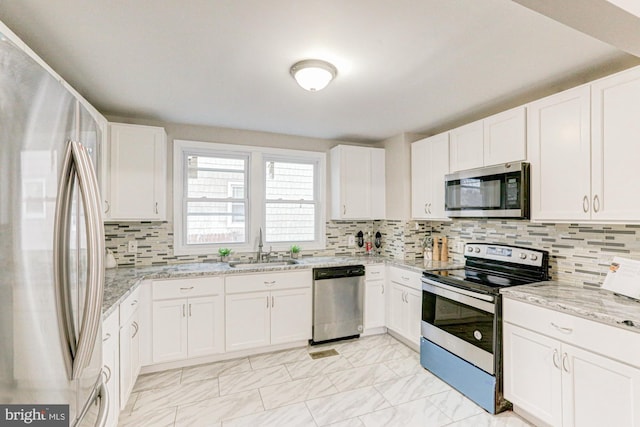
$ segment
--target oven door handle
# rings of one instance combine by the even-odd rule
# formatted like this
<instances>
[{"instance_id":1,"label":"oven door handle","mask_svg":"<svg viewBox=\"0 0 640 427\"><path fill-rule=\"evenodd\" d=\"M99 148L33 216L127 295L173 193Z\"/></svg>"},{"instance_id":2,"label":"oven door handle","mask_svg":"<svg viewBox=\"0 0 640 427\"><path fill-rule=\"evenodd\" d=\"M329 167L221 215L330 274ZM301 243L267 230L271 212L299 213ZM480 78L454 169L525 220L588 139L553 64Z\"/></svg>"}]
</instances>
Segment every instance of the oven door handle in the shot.
<instances>
[{"instance_id":1,"label":"oven door handle","mask_svg":"<svg viewBox=\"0 0 640 427\"><path fill-rule=\"evenodd\" d=\"M477 294L467 290L450 286L423 278L422 281L422 290L440 296L459 302L489 313L495 314L495 299L493 296L481 294Z\"/></svg>"}]
</instances>

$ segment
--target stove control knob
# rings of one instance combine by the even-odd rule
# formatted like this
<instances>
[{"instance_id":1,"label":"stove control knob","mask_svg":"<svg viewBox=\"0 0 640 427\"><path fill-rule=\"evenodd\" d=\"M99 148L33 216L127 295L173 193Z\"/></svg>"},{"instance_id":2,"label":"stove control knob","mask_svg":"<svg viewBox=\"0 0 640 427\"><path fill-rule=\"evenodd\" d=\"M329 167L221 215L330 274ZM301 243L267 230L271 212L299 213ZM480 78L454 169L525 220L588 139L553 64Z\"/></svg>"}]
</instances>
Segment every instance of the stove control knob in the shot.
<instances>
[{"instance_id":1,"label":"stove control knob","mask_svg":"<svg viewBox=\"0 0 640 427\"><path fill-rule=\"evenodd\" d=\"M524 253L520 253L519 257L521 258L519 259L523 259L523 260L527 258L527 255Z\"/></svg>"},{"instance_id":2,"label":"stove control knob","mask_svg":"<svg viewBox=\"0 0 640 427\"><path fill-rule=\"evenodd\" d=\"M531 254L530 257L531 260L536 261L538 258L538 256L534 254Z\"/></svg>"},{"instance_id":3,"label":"stove control knob","mask_svg":"<svg viewBox=\"0 0 640 427\"><path fill-rule=\"evenodd\" d=\"M467 248L467 252L471 252L469 253L473 252L474 248L472 246L468 246Z\"/></svg>"},{"instance_id":4,"label":"stove control knob","mask_svg":"<svg viewBox=\"0 0 640 427\"><path fill-rule=\"evenodd\" d=\"M480 253L480 249L481 248L477 247L474 249L475 253Z\"/></svg>"}]
</instances>

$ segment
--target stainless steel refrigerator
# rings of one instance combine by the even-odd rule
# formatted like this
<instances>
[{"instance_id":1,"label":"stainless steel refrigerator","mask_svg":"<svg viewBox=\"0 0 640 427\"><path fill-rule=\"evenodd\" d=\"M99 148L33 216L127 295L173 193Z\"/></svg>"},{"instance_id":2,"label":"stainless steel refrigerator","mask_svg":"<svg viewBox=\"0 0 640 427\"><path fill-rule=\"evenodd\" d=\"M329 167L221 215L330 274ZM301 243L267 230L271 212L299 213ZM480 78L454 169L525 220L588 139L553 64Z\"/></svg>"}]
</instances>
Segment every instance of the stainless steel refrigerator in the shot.
<instances>
[{"instance_id":1,"label":"stainless steel refrigerator","mask_svg":"<svg viewBox=\"0 0 640 427\"><path fill-rule=\"evenodd\" d=\"M21 416L13 405L69 405L68 426L104 426L108 400L102 372L101 315L103 284L104 233L100 206L99 189L95 172L101 134L99 127L91 115L61 83L7 37L0 33L0 406L9 407L5 416ZM54 415L42 409L37 415Z\"/></svg>"}]
</instances>

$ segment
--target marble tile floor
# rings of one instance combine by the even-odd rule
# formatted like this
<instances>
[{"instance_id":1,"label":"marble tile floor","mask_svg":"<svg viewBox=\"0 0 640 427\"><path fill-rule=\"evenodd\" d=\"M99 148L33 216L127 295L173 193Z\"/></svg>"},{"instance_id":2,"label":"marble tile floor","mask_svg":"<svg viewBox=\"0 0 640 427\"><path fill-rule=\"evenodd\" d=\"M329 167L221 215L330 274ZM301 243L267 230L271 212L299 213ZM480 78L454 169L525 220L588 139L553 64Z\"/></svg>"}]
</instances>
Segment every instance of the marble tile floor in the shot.
<instances>
[{"instance_id":1,"label":"marble tile floor","mask_svg":"<svg viewBox=\"0 0 640 427\"><path fill-rule=\"evenodd\" d=\"M358 427L381 426L521 427L531 426L512 412L492 416L420 366L418 354L389 335L384 334L321 346L288 350L139 376L125 409L120 414L119 426L126 427L208 427L251 426L303 427L308 426ZM308 353L334 348L339 355L313 360Z\"/></svg>"}]
</instances>

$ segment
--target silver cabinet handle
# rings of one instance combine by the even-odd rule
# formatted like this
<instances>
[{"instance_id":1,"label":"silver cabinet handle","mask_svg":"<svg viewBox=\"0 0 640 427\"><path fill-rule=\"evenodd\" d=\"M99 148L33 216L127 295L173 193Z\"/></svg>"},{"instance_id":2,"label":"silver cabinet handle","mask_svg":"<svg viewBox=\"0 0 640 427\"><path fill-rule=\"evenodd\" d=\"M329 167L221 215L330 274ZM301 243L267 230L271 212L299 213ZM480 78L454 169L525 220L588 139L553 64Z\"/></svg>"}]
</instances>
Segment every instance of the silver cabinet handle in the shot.
<instances>
[{"instance_id":1,"label":"silver cabinet handle","mask_svg":"<svg viewBox=\"0 0 640 427\"><path fill-rule=\"evenodd\" d=\"M275 305L275 298L273 295L271 298L271 307L272 309Z\"/></svg>"},{"instance_id":2,"label":"silver cabinet handle","mask_svg":"<svg viewBox=\"0 0 640 427\"><path fill-rule=\"evenodd\" d=\"M189 317L192 317L192 305L190 302L189 307Z\"/></svg>"},{"instance_id":3,"label":"silver cabinet handle","mask_svg":"<svg viewBox=\"0 0 640 427\"><path fill-rule=\"evenodd\" d=\"M347 214L346 213L346 205L343 205L343 215Z\"/></svg>"},{"instance_id":4,"label":"silver cabinet handle","mask_svg":"<svg viewBox=\"0 0 640 427\"><path fill-rule=\"evenodd\" d=\"M182 307L183 317L186 317L186 304L183 304Z\"/></svg>"},{"instance_id":5,"label":"silver cabinet handle","mask_svg":"<svg viewBox=\"0 0 640 427\"><path fill-rule=\"evenodd\" d=\"M429 213L428 210L428 203L425 203L424 206L424 211L425 213Z\"/></svg>"},{"instance_id":6,"label":"silver cabinet handle","mask_svg":"<svg viewBox=\"0 0 640 427\"><path fill-rule=\"evenodd\" d=\"M276 281L274 280L272 281L263 281L264 285L268 286L272 286L276 284Z\"/></svg>"},{"instance_id":7,"label":"silver cabinet handle","mask_svg":"<svg viewBox=\"0 0 640 427\"><path fill-rule=\"evenodd\" d=\"M158 208L158 202L155 202L155 214L158 214L159 213Z\"/></svg>"},{"instance_id":8,"label":"silver cabinet handle","mask_svg":"<svg viewBox=\"0 0 640 427\"><path fill-rule=\"evenodd\" d=\"M132 301L131 306L136 306L134 305L138 304L138 300L133 300L133 303Z\"/></svg>"},{"instance_id":9,"label":"silver cabinet handle","mask_svg":"<svg viewBox=\"0 0 640 427\"><path fill-rule=\"evenodd\" d=\"M384 296L385 291L384 284L382 284L381 289L381 294L383 294Z\"/></svg>"},{"instance_id":10,"label":"silver cabinet handle","mask_svg":"<svg viewBox=\"0 0 640 427\"><path fill-rule=\"evenodd\" d=\"M431 203L428 203L428 214L431 214Z\"/></svg>"},{"instance_id":11,"label":"silver cabinet handle","mask_svg":"<svg viewBox=\"0 0 640 427\"><path fill-rule=\"evenodd\" d=\"M101 313L104 279L104 228L102 220L102 211L101 200L93 166L85 148L79 142L69 140L66 147L57 198L54 225L54 276L56 295L56 304L61 342L66 350L63 356L69 379L75 379L79 377L91 358L101 322ZM84 211L87 247L87 277L84 310L80 318L79 333L77 337L71 311L72 307L69 286L68 255L69 247L69 235L72 195L76 180Z\"/></svg>"},{"instance_id":12,"label":"silver cabinet handle","mask_svg":"<svg viewBox=\"0 0 640 427\"><path fill-rule=\"evenodd\" d=\"M266 301L266 307L269 308L269 296L267 296L266 299L267 303Z\"/></svg>"},{"instance_id":13,"label":"silver cabinet handle","mask_svg":"<svg viewBox=\"0 0 640 427\"><path fill-rule=\"evenodd\" d=\"M584 213L587 213L589 208L589 201L587 196L585 195L583 199L583 209Z\"/></svg>"},{"instance_id":14,"label":"silver cabinet handle","mask_svg":"<svg viewBox=\"0 0 640 427\"><path fill-rule=\"evenodd\" d=\"M600 203L598 195L595 195L593 201L593 210L595 213L599 212L600 208Z\"/></svg>"},{"instance_id":15,"label":"silver cabinet handle","mask_svg":"<svg viewBox=\"0 0 640 427\"><path fill-rule=\"evenodd\" d=\"M103 372L102 372L105 378L104 382L107 383L110 381L112 373L110 368L106 365L104 365L103 368L104 369Z\"/></svg>"},{"instance_id":16,"label":"silver cabinet handle","mask_svg":"<svg viewBox=\"0 0 640 427\"><path fill-rule=\"evenodd\" d=\"M562 366L564 371L568 373L570 373L568 366L568 355L565 351L565 353L563 353L562 362Z\"/></svg>"},{"instance_id":17,"label":"silver cabinet handle","mask_svg":"<svg viewBox=\"0 0 640 427\"><path fill-rule=\"evenodd\" d=\"M562 369L561 368L559 364L559 354L557 349L554 349L553 355L552 358L554 366L558 369Z\"/></svg>"},{"instance_id":18,"label":"silver cabinet handle","mask_svg":"<svg viewBox=\"0 0 640 427\"><path fill-rule=\"evenodd\" d=\"M551 326L552 326L557 330L565 334L571 334L573 330L572 328L561 327L553 322L550 322Z\"/></svg>"},{"instance_id":19,"label":"silver cabinet handle","mask_svg":"<svg viewBox=\"0 0 640 427\"><path fill-rule=\"evenodd\" d=\"M104 339L103 337L103 342L104 342L108 341L111 337L111 334L110 333L106 333Z\"/></svg>"},{"instance_id":20,"label":"silver cabinet handle","mask_svg":"<svg viewBox=\"0 0 640 427\"><path fill-rule=\"evenodd\" d=\"M104 213L109 213L110 209L110 204L108 200L105 200L104 202L106 206L105 211L104 209Z\"/></svg>"},{"instance_id":21,"label":"silver cabinet handle","mask_svg":"<svg viewBox=\"0 0 640 427\"><path fill-rule=\"evenodd\" d=\"M131 338L134 338L137 334L139 331L139 327L138 323L134 321L132 324L135 330Z\"/></svg>"},{"instance_id":22,"label":"silver cabinet handle","mask_svg":"<svg viewBox=\"0 0 640 427\"><path fill-rule=\"evenodd\" d=\"M190 286L192 287L181 287L180 290L183 291L189 291L195 288L193 287L195 286Z\"/></svg>"}]
</instances>

